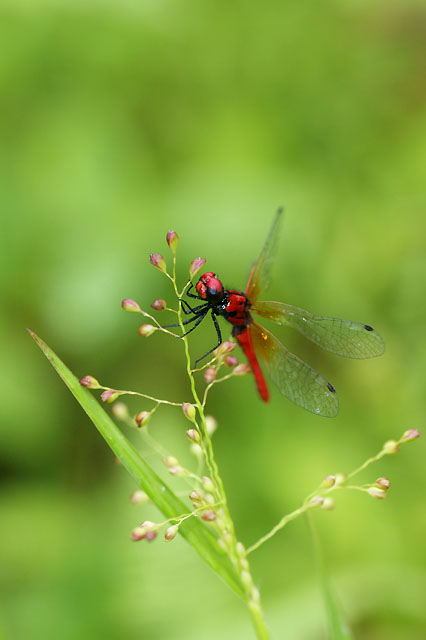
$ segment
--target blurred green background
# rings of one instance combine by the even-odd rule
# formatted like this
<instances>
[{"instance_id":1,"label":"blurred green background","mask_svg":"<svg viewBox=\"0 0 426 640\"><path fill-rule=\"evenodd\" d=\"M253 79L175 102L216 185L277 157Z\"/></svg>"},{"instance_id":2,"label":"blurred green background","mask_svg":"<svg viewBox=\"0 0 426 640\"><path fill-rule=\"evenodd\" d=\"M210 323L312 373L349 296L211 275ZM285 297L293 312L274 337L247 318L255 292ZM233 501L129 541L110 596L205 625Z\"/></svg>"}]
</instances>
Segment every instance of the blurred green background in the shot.
<instances>
[{"instance_id":1,"label":"blurred green background","mask_svg":"<svg viewBox=\"0 0 426 640\"><path fill-rule=\"evenodd\" d=\"M269 297L317 312L370 323L381 331L388 347L384 356L372 361L348 361L322 352L299 336L278 328L278 336L337 386L342 409L336 419L321 419L300 410L273 390L269 407L260 403L250 377L236 379L212 392L209 410L219 421L215 447L240 539L250 545L298 503L328 473L351 470L409 427L424 428L426 409L426 268L425 165L424 4L416 1L250 2L143 0L105 1L4 0L1 9L0 109L1 289L1 522L0 570L2 590L1 631L6 639L144 638L187 640L245 640L254 636L244 607L180 538L171 543L130 544L129 531L142 520L160 518L154 508L131 506L128 495L136 488L24 330L27 325L41 335L79 377L90 373L109 386L139 390L178 401L190 399L180 344L158 334L144 341L137 336L138 318L121 311L120 299L131 296L146 308L156 296L172 300L168 281L148 263L149 252L169 253L164 238L169 227L180 234L179 271L183 283L189 262L201 254L230 287L242 288L278 205L286 206L286 217ZM385 474L393 484L384 503L354 491L339 495L335 512L314 514L332 581L357 640L425 639L426 635L425 508L424 443L421 439L367 471L359 480L368 483ZM309 535L302 519L292 524L251 557L273 637L312 640L326 637L324 612ZM190 462L184 432L188 424L178 410L162 410L150 428L183 462ZM207 323L190 339L194 358L214 343L214 329ZM151 408L148 403L130 403L131 411Z\"/></svg>"}]
</instances>

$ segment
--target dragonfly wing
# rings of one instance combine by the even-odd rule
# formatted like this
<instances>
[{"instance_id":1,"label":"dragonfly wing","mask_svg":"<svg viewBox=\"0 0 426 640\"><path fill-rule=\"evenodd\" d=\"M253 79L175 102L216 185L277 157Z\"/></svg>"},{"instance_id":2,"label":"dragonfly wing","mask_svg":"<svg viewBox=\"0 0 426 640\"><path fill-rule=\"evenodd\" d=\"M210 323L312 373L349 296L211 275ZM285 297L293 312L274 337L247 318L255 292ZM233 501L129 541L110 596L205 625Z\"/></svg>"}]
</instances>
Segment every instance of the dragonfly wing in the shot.
<instances>
[{"instance_id":1,"label":"dragonfly wing","mask_svg":"<svg viewBox=\"0 0 426 640\"><path fill-rule=\"evenodd\" d=\"M281 393L297 405L315 414L327 417L334 417L338 412L339 405L335 389L326 379L300 359L288 351L281 342L268 331L254 322L250 327L256 352L259 358L263 363L271 378Z\"/></svg>"},{"instance_id":2,"label":"dragonfly wing","mask_svg":"<svg viewBox=\"0 0 426 640\"><path fill-rule=\"evenodd\" d=\"M257 259L252 268L249 278L246 290L246 295L250 301L254 301L258 299L262 291L266 290L269 284L271 267L274 259L276 245L279 235L280 222L282 218L283 211L280 207L276 213L272 225L265 243Z\"/></svg>"},{"instance_id":3,"label":"dragonfly wing","mask_svg":"<svg viewBox=\"0 0 426 640\"><path fill-rule=\"evenodd\" d=\"M384 342L378 332L370 326L361 323L325 316L316 316L302 309L282 303L260 301L251 306L251 310L261 316L282 325L293 327L310 340L329 352L346 357L362 359L381 355L385 348Z\"/></svg>"}]
</instances>

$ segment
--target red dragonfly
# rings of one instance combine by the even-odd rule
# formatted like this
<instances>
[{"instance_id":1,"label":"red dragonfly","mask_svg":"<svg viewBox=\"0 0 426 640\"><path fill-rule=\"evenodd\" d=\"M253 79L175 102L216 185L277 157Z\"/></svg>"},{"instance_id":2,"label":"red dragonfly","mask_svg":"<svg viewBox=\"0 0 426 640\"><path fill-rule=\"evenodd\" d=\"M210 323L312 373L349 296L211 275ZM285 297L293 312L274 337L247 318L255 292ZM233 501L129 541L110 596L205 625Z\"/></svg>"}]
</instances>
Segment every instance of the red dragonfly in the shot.
<instances>
[{"instance_id":1,"label":"red dragonfly","mask_svg":"<svg viewBox=\"0 0 426 640\"><path fill-rule=\"evenodd\" d=\"M218 344L196 362L201 360L214 350L223 341L216 316L222 316L233 326L232 334L244 352L251 367L261 399L268 403L270 395L259 361L260 360L281 393L297 405L317 415L332 417L338 413L338 399L334 386L320 374L292 353L271 333L253 320L252 313L282 325L293 327L307 338L329 352L346 357L362 359L381 355L384 350L384 342L380 335L369 325L337 318L313 315L307 311L284 303L271 301L259 301L259 297L269 284L271 267L282 214L281 208L276 214L267 239L251 271L245 293L225 288L215 272L206 272L199 279L195 287L198 295L190 294L193 284L188 291L189 296L204 302L193 309L187 302L182 301L186 308L185 313L193 316L183 324L196 323L184 336L196 328L210 311L218 336Z\"/></svg>"}]
</instances>

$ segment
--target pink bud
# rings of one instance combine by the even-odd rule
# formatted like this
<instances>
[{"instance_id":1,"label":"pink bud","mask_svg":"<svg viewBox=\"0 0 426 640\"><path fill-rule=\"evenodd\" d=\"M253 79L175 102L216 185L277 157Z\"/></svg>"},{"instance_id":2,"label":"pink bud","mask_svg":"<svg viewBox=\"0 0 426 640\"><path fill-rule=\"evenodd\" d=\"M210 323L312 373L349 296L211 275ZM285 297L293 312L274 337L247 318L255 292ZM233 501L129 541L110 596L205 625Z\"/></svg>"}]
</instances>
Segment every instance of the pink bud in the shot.
<instances>
[{"instance_id":1,"label":"pink bud","mask_svg":"<svg viewBox=\"0 0 426 640\"><path fill-rule=\"evenodd\" d=\"M227 355L224 359L225 364L229 367L234 367L238 365L238 361L239 362L237 357L232 355Z\"/></svg>"},{"instance_id":2,"label":"pink bud","mask_svg":"<svg viewBox=\"0 0 426 640\"><path fill-rule=\"evenodd\" d=\"M173 456L165 456L167 457L163 458L163 463L169 468L180 465L179 464L179 462L177 458Z\"/></svg>"},{"instance_id":3,"label":"pink bud","mask_svg":"<svg viewBox=\"0 0 426 640\"><path fill-rule=\"evenodd\" d=\"M167 268L166 263L164 259L160 254L156 253L157 254L150 254L150 263L164 273L166 273Z\"/></svg>"},{"instance_id":4,"label":"pink bud","mask_svg":"<svg viewBox=\"0 0 426 640\"><path fill-rule=\"evenodd\" d=\"M99 389L101 387L100 386L97 380L92 376L88 375L81 378L79 382L83 386L87 388L95 389Z\"/></svg>"},{"instance_id":5,"label":"pink bud","mask_svg":"<svg viewBox=\"0 0 426 640\"><path fill-rule=\"evenodd\" d=\"M165 536L164 536L166 541L170 541L174 539L178 532L178 525L173 525L169 527L168 527L165 532Z\"/></svg>"},{"instance_id":6,"label":"pink bud","mask_svg":"<svg viewBox=\"0 0 426 640\"><path fill-rule=\"evenodd\" d=\"M181 466L179 465L175 465L177 466L173 466L169 467L169 473L174 476L179 477L184 477L188 476L188 471Z\"/></svg>"},{"instance_id":7,"label":"pink bud","mask_svg":"<svg viewBox=\"0 0 426 640\"><path fill-rule=\"evenodd\" d=\"M336 476L332 475L329 475L325 477L320 486L322 490L323 489L330 488L336 483Z\"/></svg>"},{"instance_id":8,"label":"pink bud","mask_svg":"<svg viewBox=\"0 0 426 640\"><path fill-rule=\"evenodd\" d=\"M238 375L245 375L251 372L251 369L249 365L245 363L242 363L235 367L232 373L237 376Z\"/></svg>"},{"instance_id":9,"label":"pink bud","mask_svg":"<svg viewBox=\"0 0 426 640\"><path fill-rule=\"evenodd\" d=\"M141 490L136 490L138 491L133 492L130 497L130 500L132 504L142 504L149 501L149 497L145 492Z\"/></svg>"},{"instance_id":10,"label":"pink bud","mask_svg":"<svg viewBox=\"0 0 426 640\"><path fill-rule=\"evenodd\" d=\"M335 504L334 500L330 497L324 497L324 499L321 508L325 510L332 510L335 508Z\"/></svg>"},{"instance_id":11,"label":"pink bud","mask_svg":"<svg viewBox=\"0 0 426 640\"><path fill-rule=\"evenodd\" d=\"M200 437L198 432L194 429L190 429L186 431L186 436L193 442L197 444L200 442Z\"/></svg>"},{"instance_id":12,"label":"pink bud","mask_svg":"<svg viewBox=\"0 0 426 640\"><path fill-rule=\"evenodd\" d=\"M219 346L214 352L215 357L223 356L233 351L236 347L236 343L235 343L228 341L224 341Z\"/></svg>"},{"instance_id":13,"label":"pink bud","mask_svg":"<svg viewBox=\"0 0 426 640\"><path fill-rule=\"evenodd\" d=\"M418 430L416 429L409 429L403 434L402 439L404 441L410 441L419 437L420 437L420 434Z\"/></svg>"},{"instance_id":14,"label":"pink bud","mask_svg":"<svg viewBox=\"0 0 426 640\"><path fill-rule=\"evenodd\" d=\"M182 407L184 414L190 421L194 421L196 415L196 411L195 406L189 403L183 401L182 406Z\"/></svg>"},{"instance_id":15,"label":"pink bud","mask_svg":"<svg viewBox=\"0 0 426 640\"><path fill-rule=\"evenodd\" d=\"M155 299L151 305L151 306L154 310L161 311L165 309L166 307L166 301L163 299Z\"/></svg>"},{"instance_id":16,"label":"pink bud","mask_svg":"<svg viewBox=\"0 0 426 640\"><path fill-rule=\"evenodd\" d=\"M386 491L390 488L390 484L391 484L389 479L385 477L379 477L375 482L375 486Z\"/></svg>"},{"instance_id":17,"label":"pink bud","mask_svg":"<svg viewBox=\"0 0 426 640\"><path fill-rule=\"evenodd\" d=\"M383 452L386 454L395 454L399 449L399 445L396 441L392 440L388 440L384 445L383 448Z\"/></svg>"},{"instance_id":18,"label":"pink bud","mask_svg":"<svg viewBox=\"0 0 426 640\"><path fill-rule=\"evenodd\" d=\"M323 505L324 501L324 497L320 496L316 496L312 498L310 502L311 506L316 507L320 507Z\"/></svg>"},{"instance_id":19,"label":"pink bud","mask_svg":"<svg viewBox=\"0 0 426 640\"><path fill-rule=\"evenodd\" d=\"M144 411L140 411L135 417L135 421L138 427L142 427L147 424L151 416L150 412Z\"/></svg>"},{"instance_id":20,"label":"pink bud","mask_svg":"<svg viewBox=\"0 0 426 640\"><path fill-rule=\"evenodd\" d=\"M123 299L121 303L122 308L126 311L131 312L140 312L141 310L138 304L138 303L131 299Z\"/></svg>"},{"instance_id":21,"label":"pink bud","mask_svg":"<svg viewBox=\"0 0 426 640\"><path fill-rule=\"evenodd\" d=\"M370 487L367 489L367 493L371 496L377 499L384 499L386 496L386 491L383 489L373 486L374 487Z\"/></svg>"},{"instance_id":22,"label":"pink bud","mask_svg":"<svg viewBox=\"0 0 426 640\"><path fill-rule=\"evenodd\" d=\"M157 531L153 530L149 531L148 531L145 536L145 540L148 542L152 542L156 538L158 534Z\"/></svg>"},{"instance_id":23,"label":"pink bud","mask_svg":"<svg viewBox=\"0 0 426 640\"><path fill-rule=\"evenodd\" d=\"M131 540L134 541L138 541L143 540L147 532L145 531L147 530L142 527L137 527L132 530L131 535Z\"/></svg>"},{"instance_id":24,"label":"pink bud","mask_svg":"<svg viewBox=\"0 0 426 640\"><path fill-rule=\"evenodd\" d=\"M138 330L139 335L142 337L148 337L157 330L155 326L148 324L144 324L146 325L141 325Z\"/></svg>"},{"instance_id":25,"label":"pink bud","mask_svg":"<svg viewBox=\"0 0 426 640\"><path fill-rule=\"evenodd\" d=\"M192 502L197 503L202 502L202 497L200 493L196 490L194 490L190 493L189 497Z\"/></svg>"},{"instance_id":26,"label":"pink bud","mask_svg":"<svg viewBox=\"0 0 426 640\"><path fill-rule=\"evenodd\" d=\"M217 372L215 368L214 367L210 367L205 370L204 375L204 379L207 384L211 383L215 380Z\"/></svg>"},{"instance_id":27,"label":"pink bud","mask_svg":"<svg viewBox=\"0 0 426 640\"><path fill-rule=\"evenodd\" d=\"M177 247L179 241L178 234L174 231L169 230L166 237L167 242L173 253L174 255L176 252Z\"/></svg>"},{"instance_id":28,"label":"pink bud","mask_svg":"<svg viewBox=\"0 0 426 640\"><path fill-rule=\"evenodd\" d=\"M115 390L111 389L107 389L101 394L101 398L104 403L111 403L115 401L119 396L121 394Z\"/></svg>"},{"instance_id":29,"label":"pink bud","mask_svg":"<svg viewBox=\"0 0 426 640\"><path fill-rule=\"evenodd\" d=\"M214 510L211 509L206 511L202 514L202 519L209 522L214 521L216 518L216 514Z\"/></svg>"},{"instance_id":30,"label":"pink bud","mask_svg":"<svg viewBox=\"0 0 426 640\"><path fill-rule=\"evenodd\" d=\"M198 257L191 262L189 270L190 276L191 281L195 275L201 268L204 264L205 264L206 260L199 257Z\"/></svg>"}]
</instances>

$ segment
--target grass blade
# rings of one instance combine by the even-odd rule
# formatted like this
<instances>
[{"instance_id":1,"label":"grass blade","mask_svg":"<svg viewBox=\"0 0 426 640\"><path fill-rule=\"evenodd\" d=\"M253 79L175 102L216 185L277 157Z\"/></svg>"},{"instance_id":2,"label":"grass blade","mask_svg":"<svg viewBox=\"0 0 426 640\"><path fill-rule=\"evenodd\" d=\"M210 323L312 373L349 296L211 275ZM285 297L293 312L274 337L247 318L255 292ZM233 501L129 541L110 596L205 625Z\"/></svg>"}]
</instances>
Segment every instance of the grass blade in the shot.
<instances>
[{"instance_id":1,"label":"grass blade","mask_svg":"<svg viewBox=\"0 0 426 640\"><path fill-rule=\"evenodd\" d=\"M29 329L28 331L56 371L82 407L107 443L126 469L135 479L157 507L167 518L180 515L187 512L188 508L171 490L151 468L127 438L121 432L103 408L88 390L81 386L77 378L48 346L45 342ZM243 596L244 592L237 573L226 555L220 549L217 544L217 539L212 530L207 527L200 519L194 517L184 520L179 527L179 532L194 548L205 561L238 595Z\"/></svg>"}]
</instances>

